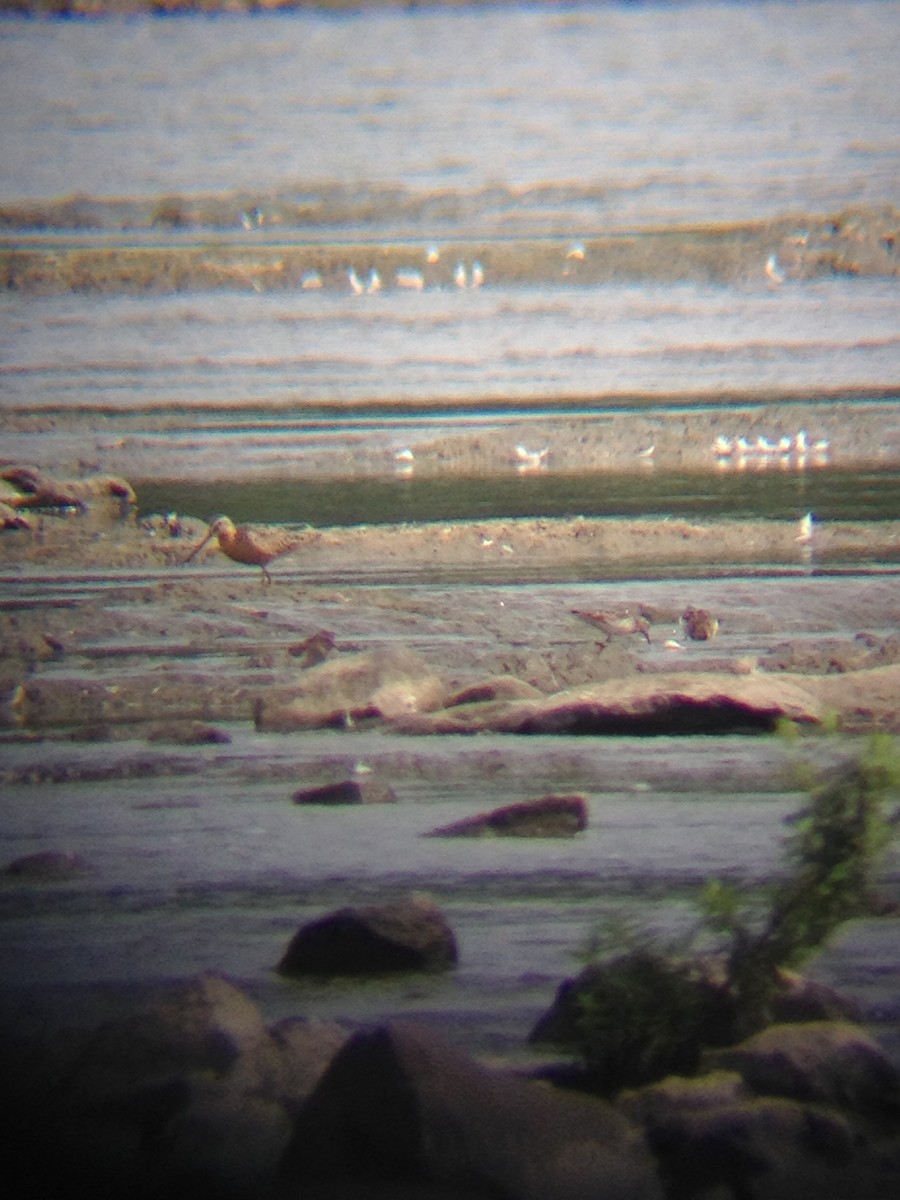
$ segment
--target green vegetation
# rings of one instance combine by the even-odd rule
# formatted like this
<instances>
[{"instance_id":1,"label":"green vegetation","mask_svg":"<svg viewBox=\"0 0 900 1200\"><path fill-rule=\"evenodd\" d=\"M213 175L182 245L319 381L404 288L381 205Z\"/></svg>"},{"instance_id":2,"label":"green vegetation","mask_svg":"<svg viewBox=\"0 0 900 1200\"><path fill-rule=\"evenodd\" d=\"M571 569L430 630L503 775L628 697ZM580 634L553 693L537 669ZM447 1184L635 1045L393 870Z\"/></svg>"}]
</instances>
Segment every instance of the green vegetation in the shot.
<instances>
[{"instance_id":1,"label":"green vegetation","mask_svg":"<svg viewBox=\"0 0 900 1200\"><path fill-rule=\"evenodd\" d=\"M771 1022L776 1001L785 988L784 970L798 966L845 920L873 910L873 876L898 818L887 811L892 795L900 789L900 751L891 737L875 735L860 755L809 786L809 803L791 819L792 830L784 848L788 869L784 879L771 889L767 911L751 906L735 888L714 880L703 894L700 932L724 937L723 955L690 960L650 946L645 937L633 943L629 953L585 969L575 990L575 1040L593 1088L608 1094L673 1072L689 1073L697 1067L704 1046L736 1041Z\"/></svg>"}]
</instances>

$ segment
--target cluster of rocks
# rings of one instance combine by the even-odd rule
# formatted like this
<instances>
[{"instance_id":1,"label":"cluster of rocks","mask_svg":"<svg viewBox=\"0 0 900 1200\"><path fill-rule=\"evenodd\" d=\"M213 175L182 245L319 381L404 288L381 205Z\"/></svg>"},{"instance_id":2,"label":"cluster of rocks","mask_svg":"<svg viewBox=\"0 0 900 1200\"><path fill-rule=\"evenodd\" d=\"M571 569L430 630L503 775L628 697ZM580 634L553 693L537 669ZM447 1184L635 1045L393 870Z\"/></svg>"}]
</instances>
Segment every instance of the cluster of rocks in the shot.
<instances>
[{"instance_id":1,"label":"cluster of rocks","mask_svg":"<svg viewBox=\"0 0 900 1200\"><path fill-rule=\"evenodd\" d=\"M206 974L131 997L93 1027L65 1028L35 1019L18 1029L5 1022L0 1047L7 1080L3 1096L6 1176L19 1185L15 1195L129 1194L139 1200L178 1195L217 1200L404 1197L437 1200L593 1200L705 1200L752 1196L754 1200L821 1200L825 1195L884 1200L900 1176L900 1075L863 1030L843 1020L774 1025L737 1045L713 1052L693 1077L673 1076L605 1098L552 1084L540 1073L483 1065L422 1025L393 1023L351 1032L337 1025L292 1018L267 1026L255 1003L224 977Z\"/></svg>"}]
</instances>

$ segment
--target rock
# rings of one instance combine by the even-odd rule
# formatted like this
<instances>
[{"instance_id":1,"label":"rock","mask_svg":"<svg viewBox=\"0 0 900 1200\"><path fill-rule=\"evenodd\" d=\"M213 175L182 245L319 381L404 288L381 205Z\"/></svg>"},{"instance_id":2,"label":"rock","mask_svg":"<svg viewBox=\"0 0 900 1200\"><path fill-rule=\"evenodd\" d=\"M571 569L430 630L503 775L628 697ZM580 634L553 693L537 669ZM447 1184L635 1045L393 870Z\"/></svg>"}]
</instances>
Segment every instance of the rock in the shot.
<instances>
[{"instance_id":1,"label":"rock","mask_svg":"<svg viewBox=\"0 0 900 1200\"><path fill-rule=\"evenodd\" d=\"M147 741L177 745L230 744L232 739L228 732L202 722L193 721L154 722L146 732Z\"/></svg>"},{"instance_id":2,"label":"rock","mask_svg":"<svg viewBox=\"0 0 900 1200\"><path fill-rule=\"evenodd\" d=\"M14 877L38 881L57 881L73 879L92 872L92 868L81 856L74 852L50 851L44 851L14 859L6 867L4 873Z\"/></svg>"},{"instance_id":3,"label":"rock","mask_svg":"<svg viewBox=\"0 0 900 1200\"><path fill-rule=\"evenodd\" d=\"M364 777L344 780L309 789L302 789L295 792L292 798L294 803L302 805L343 805L395 803L397 798L392 788L386 783L376 778Z\"/></svg>"},{"instance_id":4,"label":"rock","mask_svg":"<svg viewBox=\"0 0 900 1200\"><path fill-rule=\"evenodd\" d=\"M531 684L514 676L505 675L489 678L467 686L452 694L446 701L446 708L497 700L507 700L540 699L543 694Z\"/></svg>"},{"instance_id":5,"label":"rock","mask_svg":"<svg viewBox=\"0 0 900 1200\"><path fill-rule=\"evenodd\" d=\"M781 989L774 999L772 1005L772 1016L775 1023L799 1023L813 1021L833 1021L842 1020L857 1022L862 1019L861 1007L858 1002L841 994L825 984L805 978L793 972L782 970L780 974Z\"/></svg>"},{"instance_id":6,"label":"rock","mask_svg":"<svg viewBox=\"0 0 900 1200\"><path fill-rule=\"evenodd\" d=\"M374 718L396 719L405 714L437 708L444 704L445 686L420 656L402 647L389 647L344 656L306 669L295 687L274 689L257 700L255 715L257 728L266 731L285 731L346 725L360 720Z\"/></svg>"},{"instance_id":7,"label":"rock","mask_svg":"<svg viewBox=\"0 0 900 1200\"><path fill-rule=\"evenodd\" d=\"M658 1113L647 1123L647 1139L657 1158L668 1195L685 1200L705 1200L747 1197L756 1200L821 1200L842 1197L854 1200L883 1200L895 1188L900 1158L892 1144L871 1145L857 1139L857 1130L838 1112L785 1099L760 1098L697 1108L673 1105L665 1115Z\"/></svg>"},{"instance_id":8,"label":"rock","mask_svg":"<svg viewBox=\"0 0 900 1200\"><path fill-rule=\"evenodd\" d=\"M430 1184L513 1200L578 1200L602 1196L617 1200L662 1200L663 1193L653 1161L639 1132L608 1104L594 1098L556 1091L543 1085L482 1067L428 1032L403 1024L393 1024L354 1036L341 1051L298 1116L280 1169L281 1182L291 1189L315 1181L377 1179L388 1187Z\"/></svg>"},{"instance_id":9,"label":"rock","mask_svg":"<svg viewBox=\"0 0 900 1200\"><path fill-rule=\"evenodd\" d=\"M698 609L689 605L683 612L681 617L686 635L693 640L705 641L710 640L718 634L719 622L707 609Z\"/></svg>"},{"instance_id":10,"label":"rock","mask_svg":"<svg viewBox=\"0 0 900 1200\"><path fill-rule=\"evenodd\" d=\"M3 1064L28 1073L26 1103L3 1114L13 1154L21 1152L10 1177L33 1179L36 1186L26 1194L70 1195L72 1178L79 1180L78 1192L154 1198L166 1195L242 1200L261 1195L273 1186L277 1165L290 1136L290 1115L298 1110L347 1036L339 1028L321 1023L283 1022L269 1032L255 1004L223 977L211 973L182 982L153 988L119 1002L116 1013L88 1031L59 1028L25 1045L12 1043L7 1030L2 1044ZM33 1155L35 1127L52 1153ZM10 1095L1 1100L10 1109Z\"/></svg>"},{"instance_id":11,"label":"rock","mask_svg":"<svg viewBox=\"0 0 900 1200\"><path fill-rule=\"evenodd\" d=\"M614 734L710 733L741 729L772 730L780 717L806 724L820 723L824 709L802 682L785 676L769 677L756 674L741 676L714 672L676 673L642 674L632 678L619 678L535 700L499 701L403 716L394 723L401 731L415 733L479 732Z\"/></svg>"},{"instance_id":12,"label":"rock","mask_svg":"<svg viewBox=\"0 0 900 1200\"><path fill-rule=\"evenodd\" d=\"M770 1026L738 1045L711 1052L708 1060L711 1065L737 1071L754 1092L844 1108L895 1122L900 1122L900 1073L877 1044L859 1027L848 1022L832 1021L815 1021L801 1024L784 1024Z\"/></svg>"},{"instance_id":13,"label":"rock","mask_svg":"<svg viewBox=\"0 0 900 1200\"><path fill-rule=\"evenodd\" d=\"M300 928L291 941L277 968L280 973L295 975L362 975L394 971L445 969L457 961L458 951L454 934L437 906L427 896L415 895L397 903L340 909Z\"/></svg>"},{"instance_id":14,"label":"rock","mask_svg":"<svg viewBox=\"0 0 900 1200\"><path fill-rule=\"evenodd\" d=\"M605 962L588 965L576 979L562 983L550 1009L539 1019L529 1036L529 1042L561 1044L576 1049L583 1064L584 1085L603 1096L660 1079L671 1073L688 1074L696 1070L705 1047L728 1039L734 1024L734 1006L728 993L709 977L704 964L667 958L646 950L636 950Z\"/></svg>"},{"instance_id":15,"label":"rock","mask_svg":"<svg viewBox=\"0 0 900 1200\"><path fill-rule=\"evenodd\" d=\"M431 831L427 836L442 837L483 837L494 836L517 837L570 837L584 830L588 823L588 807L586 797L579 795L547 796L540 799L510 805L458 821Z\"/></svg>"}]
</instances>

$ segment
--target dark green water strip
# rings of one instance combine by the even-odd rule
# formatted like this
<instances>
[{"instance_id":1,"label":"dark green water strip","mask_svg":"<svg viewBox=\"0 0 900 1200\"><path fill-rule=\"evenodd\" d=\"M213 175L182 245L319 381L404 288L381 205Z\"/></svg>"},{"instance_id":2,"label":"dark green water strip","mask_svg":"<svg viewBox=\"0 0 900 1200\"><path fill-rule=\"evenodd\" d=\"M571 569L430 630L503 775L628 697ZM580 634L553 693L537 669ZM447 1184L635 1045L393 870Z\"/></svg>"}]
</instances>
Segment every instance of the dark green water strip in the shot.
<instances>
[{"instance_id":1,"label":"dark green water strip","mask_svg":"<svg viewBox=\"0 0 900 1200\"><path fill-rule=\"evenodd\" d=\"M803 472L676 473L651 471L625 474L598 473L428 477L232 482L175 482L135 481L142 514L169 511L206 518L224 512L237 521L276 523L307 523L320 526L508 518L588 516L669 516L746 519L791 519L811 510L820 520L876 521L900 519L900 471L819 469Z\"/></svg>"}]
</instances>

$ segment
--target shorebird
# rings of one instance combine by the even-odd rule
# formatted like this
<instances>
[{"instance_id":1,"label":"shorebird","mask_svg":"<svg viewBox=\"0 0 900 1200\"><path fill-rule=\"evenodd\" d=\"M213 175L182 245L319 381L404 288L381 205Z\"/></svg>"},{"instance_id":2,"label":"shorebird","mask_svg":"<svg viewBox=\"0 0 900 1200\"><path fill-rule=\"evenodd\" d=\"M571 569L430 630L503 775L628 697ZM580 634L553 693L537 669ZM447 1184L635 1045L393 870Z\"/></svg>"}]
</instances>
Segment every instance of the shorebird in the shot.
<instances>
[{"instance_id":1,"label":"shorebird","mask_svg":"<svg viewBox=\"0 0 900 1200\"><path fill-rule=\"evenodd\" d=\"M218 516L212 522L207 533L184 560L185 564L191 561L213 538L217 539L219 548L226 556L239 563L259 566L262 571L264 584L271 584L271 577L267 569L268 564L275 559L295 549L302 539L296 534L282 528L244 525L237 526L226 516Z\"/></svg>"},{"instance_id":2,"label":"shorebird","mask_svg":"<svg viewBox=\"0 0 900 1200\"><path fill-rule=\"evenodd\" d=\"M517 469L521 472L526 472L542 470L546 468L546 462L551 448L547 446L539 450L533 451L521 445L515 447L517 461Z\"/></svg>"},{"instance_id":3,"label":"shorebird","mask_svg":"<svg viewBox=\"0 0 900 1200\"><path fill-rule=\"evenodd\" d=\"M475 261L472 265L471 287L475 289L479 288L484 284L485 276L483 266L479 261Z\"/></svg>"},{"instance_id":4,"label":"shorebird","mask_svg":"<svg viewBox=\"0 0 900 1200\"><path fill-rule=\"evenodd\" d=\"M628 613L617 615L601 611L593 612L571 609L573 615L602 630L607 636L607 644L615 635L624 636L635 634L641 634L650 644L649 622L641 616L634 616Z\"/></svg>"},{"instance_id":5,"label":"shorebird","mask_svg":"<svg viewBox=\"0 0 900 1200\"><path fill-rule=\"evenodd\" d=\"M800 519L798 527L798 533L794 540L801 544L808 544L812 541L814 532L814 519L812 513L807 513Z\"/></svg>"},{"instance_id":6,"label":"shorebird","mask_svg":"<svg viewBox=\"0 0 900 1200\"><path fill-rule=\"evenodd\" d=\"M715 637L719 628L719 621L707 609L697 609L689 605L682 614L682 620L687 636L693 640L709 640Z\"/></svg>"},{"instance_id":7,"label":"shorebird","mask_svg":"<svg viewBox=\"0 0 900 1200\"><path fill-rule=\"evenodd\" d=\"M414 290L423 290L425 285L425 280L422 271L412 268L398 268L395 273L395 284L399 287Z\"/></svg>"}]
</instances>

